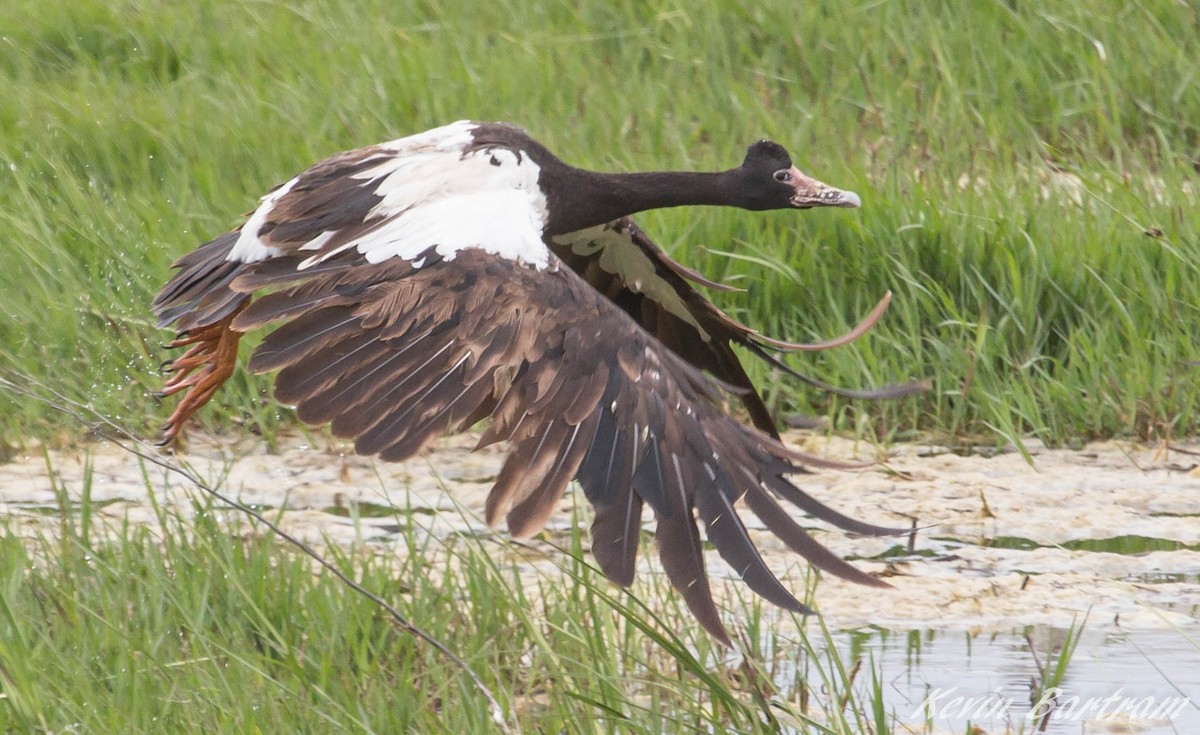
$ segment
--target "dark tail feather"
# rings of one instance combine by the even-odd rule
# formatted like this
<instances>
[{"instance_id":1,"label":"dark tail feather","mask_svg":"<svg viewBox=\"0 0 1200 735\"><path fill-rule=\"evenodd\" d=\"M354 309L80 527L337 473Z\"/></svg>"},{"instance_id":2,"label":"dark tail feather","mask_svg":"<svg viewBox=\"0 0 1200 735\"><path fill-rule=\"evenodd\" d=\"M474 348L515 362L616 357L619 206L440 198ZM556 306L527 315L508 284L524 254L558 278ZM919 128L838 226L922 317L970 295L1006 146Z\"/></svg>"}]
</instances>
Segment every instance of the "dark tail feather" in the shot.
<instances>
[{"instance_id":1,"label":"dark tail feather","mask_svg":"<svg viewBox=\"0 0 1200 735\"><path fill-rule=\"evenodd\" d=\"M179 331L185 332L217 323L241 307L248 298L247 294L234 291L230 284L246 264L225 260L238 238L240 232L234 231L222 235L180 258L173 266L179 270L158 294L152 305L159 327L167 327L176 324Z\"/></svg>"}]
</instances>

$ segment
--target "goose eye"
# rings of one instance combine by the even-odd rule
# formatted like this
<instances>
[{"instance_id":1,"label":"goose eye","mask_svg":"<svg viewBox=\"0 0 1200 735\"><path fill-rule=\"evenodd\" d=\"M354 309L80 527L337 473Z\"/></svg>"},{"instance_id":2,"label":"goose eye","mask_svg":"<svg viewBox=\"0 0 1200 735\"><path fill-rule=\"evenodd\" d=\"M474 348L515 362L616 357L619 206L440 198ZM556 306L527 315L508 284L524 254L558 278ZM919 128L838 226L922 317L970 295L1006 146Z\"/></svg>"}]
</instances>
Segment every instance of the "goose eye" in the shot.
<instances>
[{"instance_id":1,"label":"goose eye","mask_svg":"<svg viewBox=\"0 0 1200 735\"><path fill-rule=\"evenodd\" d=\"M792 176L789 170L781 170L774 173L774 180L781 182L787 182L791 181Z\"/></svg>"}]
</instances>

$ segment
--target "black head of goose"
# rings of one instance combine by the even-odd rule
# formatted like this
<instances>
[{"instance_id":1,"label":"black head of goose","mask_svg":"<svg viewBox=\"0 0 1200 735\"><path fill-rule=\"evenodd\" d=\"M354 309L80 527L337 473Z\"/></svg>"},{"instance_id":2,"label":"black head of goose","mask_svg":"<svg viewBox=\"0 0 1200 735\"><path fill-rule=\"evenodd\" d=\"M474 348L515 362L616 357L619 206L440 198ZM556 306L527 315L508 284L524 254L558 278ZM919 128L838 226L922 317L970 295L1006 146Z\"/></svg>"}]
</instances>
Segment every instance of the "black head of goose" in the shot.
<instances>
[{"instance_id":1,"label":"black head of goose","mask_svg":"<svg viewBox=\"0 0 1200 735\"><path fill-rule=\"evenodd\" d=\"M691 285L717 285L669 258L627 218L637 211L694 204L727 205L752 210L859 205L858 197L802 175L780 145L764 140L751 146L741 166L722 172L596 173L570 167L513 125L462 121L410 137L334 155L268 192L246 223L185 255L153 304L161 326L175 325L186 352L172 362L163 395L187 391L167 423L163 441L170 441L234 370L240 334L277 323L248 361L252 372L278 371L274 394L308 424L330 423L334 435L354 440L357 452L404 460L437 436L488 421L479 446L506 440L509 451L486 504L489 524L505 518L513 535L527 537L542 529L572 480L578 481L593 508L592 551L605 575L622 586L632 582L644 503L652 507L662 567L705 629L728 643L706 576L697 516L718 552L756 593L793 612L810 612L779 582L763 561L734 506L741 501L774 534L817 567L862 584L887 586L818 545L780 506L780 499L852 533L887 534L897 531L848 518L799 490L787 477L832 464L783 445L730 344L766 349L823 349L859 336L881 315L887 297L858 328L832 343L796 345L769 339L727 317ZM731 396L746 404L755 426L744 425L725 410Z\"/></svg>"}]
</instances>

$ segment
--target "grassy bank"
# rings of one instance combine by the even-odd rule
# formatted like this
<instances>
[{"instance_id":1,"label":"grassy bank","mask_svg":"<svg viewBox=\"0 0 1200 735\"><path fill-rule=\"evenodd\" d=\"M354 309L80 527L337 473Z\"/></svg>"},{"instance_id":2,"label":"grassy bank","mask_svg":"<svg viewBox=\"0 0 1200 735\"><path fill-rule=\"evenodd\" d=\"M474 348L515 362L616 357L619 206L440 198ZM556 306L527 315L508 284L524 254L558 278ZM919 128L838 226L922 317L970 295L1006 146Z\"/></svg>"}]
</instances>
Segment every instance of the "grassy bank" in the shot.
<instances>
[{"instance_id":1,"label":"grassy bank","mask_svg":"<svg viewBox=\"0 0 1200 735\"><path fill-rule=\"evenodd\" d=\"M857 386L931 375L937 388L923 397L884 405L845 405L754 368L778 408L833 415L844 426L889 436L915 429L987 439L1036 435L1052 441L1116 434L1155 436L1195 432L1200 325L1200 180L1200 28L1194 3L1020 2L659 3L188 3L12 0L0 12L0 364L49 381L148 434L166 412L151 401L165 336L152 328L146 306L175 257L230 226L269 188L324 155L466 117L517 121L571 162L602 169L721 168L737 163L745 145L767 134L785 143L812 174L863 195L862 211L756 214L715 209L653 213L643 223L677 257L750 292L718 295L718 301L754 326L790 338L829 336L854 322L887 288L896 292L892 310L867 340L795 365L834 383ZM240 374L219 398L208 420L273 426L280 418L261 381ZM50 435L65 426L33 403L0 395L0 435Z\"/></svg>"},{"instance_id":2,"label":"grassy bank","mask_svg":"<svg viewBox=\"0 0 1200 735\"><path fill-rule=\"evenodd\" d=\"M396 624L380 607L361 597L268 530L200 497L184 518L156 504L158 518L150 524L116 523L99 513L86 478L80 487L56 485L60 510L37 524L0 521L0 730L7 732L274 733L278 732L439 733L498 732L501 724L522 732L772 732L833 733L890 732L896 715L885 710L880 676L862 652L841 657L828 630L814 624L812 639L772 633L762 623L757 603L744 600L748 663L712 645L662 578L638 584L635 596L617 590L580 557L587 538L577 529L536 577L520 576L512 563L523 552L492 537L455 536L435 541L400 509L394 517L404 530L397 545L325 548L326 556L364 587L385 596L404 616L460 656L499 702L500 722L467 673ZM165 478L152 466L145 475L151 497Z\"/></svg>"}]
</instances>

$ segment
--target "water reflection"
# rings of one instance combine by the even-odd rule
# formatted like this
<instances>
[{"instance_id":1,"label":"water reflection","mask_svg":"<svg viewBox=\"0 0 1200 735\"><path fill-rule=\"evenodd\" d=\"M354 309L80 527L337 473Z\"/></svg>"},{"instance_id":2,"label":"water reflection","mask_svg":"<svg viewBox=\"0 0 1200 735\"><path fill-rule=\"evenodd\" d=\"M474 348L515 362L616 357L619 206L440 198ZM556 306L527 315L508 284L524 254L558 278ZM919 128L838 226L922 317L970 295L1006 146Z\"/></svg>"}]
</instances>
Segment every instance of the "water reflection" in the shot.
<instances>
[{"instance_id":1,"label":"water reflection","mask_svg":"<svg viewBox=\"0 0 1200 735\"><path fill-rule=\"evenodd\" d=\"M981 728L982 733L1039 732L1036 716L1056 706L1042 732L1060 735L1087 733L1132 732L1148 735L1200 732L1200 638L1195 631L1143 630L1127 633L1083 633L1054 697L1042 691L1042 667L1052 667L1069 631L1059 628L1033 627L1001 633L946 632L931 629L903 631L864 629L833 634L836 649L848 669L857 660L878 670L885 710L895 717L898 732L966 733L969 727ZM803 658L798 665L810 683L819 679L818 666L825 665L823 651L817 651L820 663ZM855 685L862 702L871 702L870 676L863 674ZM799 670L793 669L776 678L780 688L794 687Z\"/></svg>"}]
</instances>

